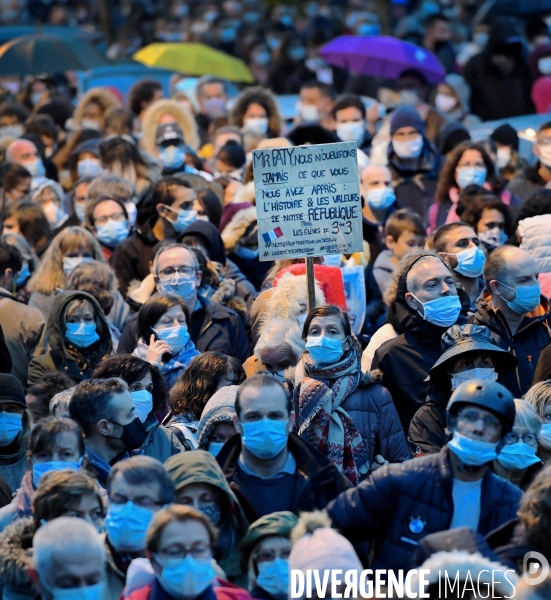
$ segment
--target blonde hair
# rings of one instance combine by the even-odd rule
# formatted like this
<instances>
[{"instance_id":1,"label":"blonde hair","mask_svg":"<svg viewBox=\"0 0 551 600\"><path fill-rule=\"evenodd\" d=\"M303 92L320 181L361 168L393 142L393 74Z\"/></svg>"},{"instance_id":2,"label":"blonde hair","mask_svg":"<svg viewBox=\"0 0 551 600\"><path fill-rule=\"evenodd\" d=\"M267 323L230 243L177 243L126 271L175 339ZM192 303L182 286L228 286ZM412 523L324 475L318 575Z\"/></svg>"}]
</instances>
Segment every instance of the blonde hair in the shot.
<instances>
[{"instance_id":1,"label":"blonde hair","mask_svg":"<svg viewBox=\"0 0 551 600\"><path fill-rule=\"evenodd\" d=\"M517 426L525 428L536 435L539 438L541 430L542 422L534 407L527 400L514 399L515 407L515 418L513 427Z\"/></svg>"},{"instance_id":2,"label":"blonde hair","mask_svg":"<svg viewBox=\"0 0 551 600\"><path fill-rule=\"evenodd\" d=\"M63 259L69 252L80 251L92 251L93 259L104 264L107 264L98 242L90 232L81 227L68 227L56 235L47 250L37 270L30 280L28 287L29 291L50 295L57 289L65 289L66 283L66 278L63 268Z\"/></svg>"},{"instance_id":3,"label":"blonde hair","mask_svg":"<svg viewBox=\"0 0 551 600\"><path fill-rule=\"evenodd\" d=\"M284 273L278 281L277 287L272 288L272 295L268 303L266 314L263 323L268 323L269 321L287 319L295 320L302 310L301 303L307 303L306 275L301 275L297 276L290 273ZM315 300L316 306L324 305L326 301L324 293L316 280L315 287Z\"/></svg>"},{"instance_id":4,"label":"blonde hair","mask_svg":"<svg viewBox=\"0 0 551 600\"><path fill-rule=\"evenodd\" d=\"M551 379L534 384L523 397L524 400L532 405L541 420L543 420L545 407L551 400Z\"/></svg>"}]
</instances>

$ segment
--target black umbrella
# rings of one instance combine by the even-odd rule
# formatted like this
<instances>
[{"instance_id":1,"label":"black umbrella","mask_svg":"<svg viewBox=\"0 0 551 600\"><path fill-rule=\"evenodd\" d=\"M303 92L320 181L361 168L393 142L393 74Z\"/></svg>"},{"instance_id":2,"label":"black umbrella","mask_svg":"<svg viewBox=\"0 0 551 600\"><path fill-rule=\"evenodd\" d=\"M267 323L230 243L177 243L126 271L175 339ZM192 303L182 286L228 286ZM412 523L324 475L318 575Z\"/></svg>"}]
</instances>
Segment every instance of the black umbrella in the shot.
<instances>
[{"instance_id":1,"label":"black umbrella","mask_svg":"<svg viewBox=\"0 0 551 600\"><path fill-rule=\"evenodd\" d=\"M476 13L474 21L479 22L488 17L500 16L523 17L527 17L540 15L551 12L551 0L487 0Z\"/></svg>"},{"instance_id":2,"label":"black umbrella","mask_svg":"<svg viewBox=\"0 0 551 600\"><path fill-rule=\"evenodd\" d=\"M93 46L86 41L73 38L66 39L44 34L37 34L19 37L0 46L0 76L17 75L35 75L67 71L86 71L96 67L110 65L109 61Z\"/></svg>"}]
</instances>

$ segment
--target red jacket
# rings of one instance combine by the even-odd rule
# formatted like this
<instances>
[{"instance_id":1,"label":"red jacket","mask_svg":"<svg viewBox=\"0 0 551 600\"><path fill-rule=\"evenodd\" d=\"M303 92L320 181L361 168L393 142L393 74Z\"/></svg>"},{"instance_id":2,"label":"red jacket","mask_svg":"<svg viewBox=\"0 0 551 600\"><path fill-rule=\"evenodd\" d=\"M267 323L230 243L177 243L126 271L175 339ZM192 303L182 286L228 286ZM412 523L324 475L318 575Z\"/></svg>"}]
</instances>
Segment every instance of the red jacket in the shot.
<instances>
[{"instance_id":1,"label":"red jacket","mask_svg":"<svg viewBox=\"0 0 551 600\"><path fill-rule=\"evenodd\" d=\"M245 590L227 581L217 577L216 579L217 585L213 587L217 600L253 600L249 593ZM132 592L125 600L149 600L152 584L146 586Z\"/></svg>"}]
</instances>

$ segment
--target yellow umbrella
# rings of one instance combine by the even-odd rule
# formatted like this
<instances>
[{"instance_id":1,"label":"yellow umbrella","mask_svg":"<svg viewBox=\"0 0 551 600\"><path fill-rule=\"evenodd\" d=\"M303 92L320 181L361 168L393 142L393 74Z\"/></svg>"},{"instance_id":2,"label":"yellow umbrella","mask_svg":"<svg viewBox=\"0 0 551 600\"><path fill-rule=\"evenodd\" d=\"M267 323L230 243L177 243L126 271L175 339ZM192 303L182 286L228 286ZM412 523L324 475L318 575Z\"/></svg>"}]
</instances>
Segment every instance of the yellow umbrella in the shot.
<instances>
[{"instance_id":1,"label":"yellow umbrella","mask_svg":"<svg viewBox=\"0 0 551 600\"><path fill-rule=\"evenodd\" d=\"M139 50L132 58L150 67L164 68L194 76L210 75L220 77L231 81L252 83L256 80L249 69L243 61L200 43L153 43Z\"/></svg>"}]
</instances>

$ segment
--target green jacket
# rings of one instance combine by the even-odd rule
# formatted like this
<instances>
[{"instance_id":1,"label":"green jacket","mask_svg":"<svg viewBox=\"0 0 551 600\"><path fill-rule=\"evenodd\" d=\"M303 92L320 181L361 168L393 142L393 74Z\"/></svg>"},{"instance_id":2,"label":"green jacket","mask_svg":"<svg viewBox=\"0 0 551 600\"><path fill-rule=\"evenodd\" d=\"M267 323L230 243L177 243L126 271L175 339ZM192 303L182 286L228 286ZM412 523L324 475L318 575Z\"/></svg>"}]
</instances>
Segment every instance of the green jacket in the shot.
<instances>
[{"instance_id":1,"label":"green jacket","mask_svg":"<svg viewBox=\"0 0 551 600\"><path fill-rule=\"evenodd\" d=\"M168 429L164 426L160 425L154 414L150 414L144 424L149 433L142 447L144 455L154 458L164 463L169 458L184 451L176 436Z\"/></svg>"},{"instance_id":2,"label":"green jacket","mask_svg":"<svg viewBox=\"0 0 551 600\"><path fill-rule=\"evenodd\" d=\"M58 370L79 381L89 379L93 371L103 359L111 355L112 351L111 336L107 320L101 308L95 298L85 292L77 291L65 291L59 293L54 299L46 327L46 338L51 350L43 355L35 357L29 362L29 386L40 380L45 373ZM66 314L68 306L72 300L86 300L94 307L96 327L100 340L87 349L80 349L72 348L70 353L67 348L65 338L66 324ZM74 358L80 355L78 362Z\"/></svg>"},{"instance_id":3,"label":"green jacket","mask_svg":"<svg viewBox=\"0 0 551 600\"><path fill-rule=\"evenodd\" d=\"M165 465L177 492L187 485L194 483L206 483L216 488L220 493L222 501L222 514L219 526L219 537L215 559L224 571L228 579L234 583L246 585L246 574L241 569L240 561L241 557L237 545L246 533L249 525L237 498L227 482L225 477L215 458L208 452L200 450L185 452L168 460Z\"/></svg>"}]
</instances>

